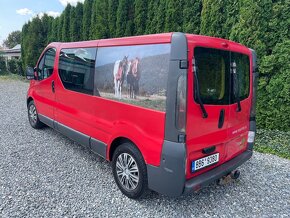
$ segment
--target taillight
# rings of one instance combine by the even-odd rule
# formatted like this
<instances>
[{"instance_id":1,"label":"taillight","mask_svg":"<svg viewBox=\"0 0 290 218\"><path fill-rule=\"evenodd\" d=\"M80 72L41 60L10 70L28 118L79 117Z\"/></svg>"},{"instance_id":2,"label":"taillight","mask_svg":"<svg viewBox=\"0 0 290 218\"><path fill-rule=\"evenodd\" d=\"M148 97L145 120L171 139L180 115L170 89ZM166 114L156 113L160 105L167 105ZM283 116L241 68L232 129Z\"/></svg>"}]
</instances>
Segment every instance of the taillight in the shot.
<instances>
[{"instance_id":1,"label":"taillight","mask_svg":"<svg viewBox=\"0 0 290 218\"><path fill-rule=\"evenodd\" d=\"M249 143L253 143L255 139L255 131L249 131L248 134L248 138L247 142Z\"/></svg>"},{"instance_id":2,"label":"taillight","mask_svg":"<svg viewBox=\"0 0 290 218\"><path fill-rule=\"evenodd\" d=\"M187 87L187 82L186 75L181 75L178 79L177 88L176 99L176 125L177 129L183 132L185 132L186 120L186 105Z\"/></svg>"}]
</instances>

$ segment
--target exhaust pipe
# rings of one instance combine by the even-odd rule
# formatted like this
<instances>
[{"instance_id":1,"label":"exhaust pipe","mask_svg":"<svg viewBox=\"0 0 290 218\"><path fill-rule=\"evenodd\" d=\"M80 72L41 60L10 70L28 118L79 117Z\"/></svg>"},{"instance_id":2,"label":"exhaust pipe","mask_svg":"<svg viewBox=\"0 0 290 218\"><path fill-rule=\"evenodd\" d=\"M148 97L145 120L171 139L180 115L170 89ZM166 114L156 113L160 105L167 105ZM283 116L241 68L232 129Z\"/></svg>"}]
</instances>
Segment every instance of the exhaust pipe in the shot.
<instances>
[{"instance_id":1,"label":"exhaust pipe","mask_svg":"<svg viewBox=\"0 0 290 218\"><path fill-rule=\"evenodd\" d=\"M238 179L240 175L240 171L238 170L234 170L236 171L233 171L225 176L224 176L221 178L217 180L216 179L216 184L219 185L224 185L230 182L231 179L235 179L234 180Z\"/></svg>"},{"instance_id":2,"label":"exhaust pipe","mask_svg":"<svg viewBox=\"0 0 290 218\"><path fill-rule=\"evenodd\" d=\"M239 178L240 174L240 171L238 170L236 170L230 173L230 177L235 180Z\"/></svg>"}]
</instances>

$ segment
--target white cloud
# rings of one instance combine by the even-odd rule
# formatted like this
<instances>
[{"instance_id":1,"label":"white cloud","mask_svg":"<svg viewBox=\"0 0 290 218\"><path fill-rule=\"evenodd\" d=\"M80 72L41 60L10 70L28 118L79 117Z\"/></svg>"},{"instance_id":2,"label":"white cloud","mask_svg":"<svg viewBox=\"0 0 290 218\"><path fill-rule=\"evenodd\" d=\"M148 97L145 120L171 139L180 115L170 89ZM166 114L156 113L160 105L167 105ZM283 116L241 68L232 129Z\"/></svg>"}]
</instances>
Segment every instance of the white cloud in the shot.
<instances>
[{"instance_id":1,"label":"white cloud","mask_svg":"<svg viewBox=\"0 0 290 218\"><path fill-rule=\"evenodd\" d=\"M68 4L73 5L71 6L76 6L78 2L84 3L85 0L59 0L62 5L65 6Z\"/></svg>"},{"instance_id":2,"label":"white cloud","mask_svg":"<svg viewBox=\"0 0 290 218\"><path fill-rule=\"evenodd\" d=\"M37 15L40 19L45 15L43 14L45 13L41 12L37 14L32 15L34 16L32 17L36 17Z\"/></svg>"},{"instance_id":3,"label":"white cloud","mask_svg":"<svg viewBox=\"0 0 290 218\"><path fill-rule=\"evenodd\" d=\"M29 15L33 14L33 11L27 8L24 8L16 10L16 13L20 15Z\"/></svg>"},{"instance_id":4,"label":"white cloud","mask_svg":"<svg viewBox=\"0 0 290 218\"><path fill-rule=\"evenodd\" d=\"M50 11L45 12L46 14L55 18L59 16L60 16L60 12Z\"/></svg>"},{"instance_id":5,"label":"white cloud","mask_svg":"<svg viewBox=\"0 0 290 218\"><path fill-rule=\"evenodd\" d=\"M33 19L33 18L38 17L41 19L44 15L45 14L46 14L55 18L59 16L60 16L61 13L59 12L51 11L49 11L45 12L33 13L31 18L30 19L31 22Z\"/></svg>"}]
</instances>

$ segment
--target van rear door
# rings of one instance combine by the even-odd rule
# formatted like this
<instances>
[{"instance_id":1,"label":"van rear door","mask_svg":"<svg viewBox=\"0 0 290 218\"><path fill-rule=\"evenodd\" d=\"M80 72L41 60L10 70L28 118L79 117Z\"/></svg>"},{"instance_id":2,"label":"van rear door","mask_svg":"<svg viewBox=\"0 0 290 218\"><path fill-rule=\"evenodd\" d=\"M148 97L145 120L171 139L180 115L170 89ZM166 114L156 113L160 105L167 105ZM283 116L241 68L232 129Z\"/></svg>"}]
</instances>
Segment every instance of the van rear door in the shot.
<instances>
[{"instance_id":1,"label":"van rear door","mask_svg":"<svg viewBox=\"0 0 290 218\"><path fill-rule=\"evenodd\" d=\"M224 144L227 142L228 136L229 115L230 91L229 83L230 79L230 52L211 48L195 47L193 51L192 69L188 76L188 88L186 138L187 150L187 178L189 178L200 173L201 173L215 165L202 168L196 161L195 165L193 162L201 158L214 155L219 164L225 160L225 148Z\"/></svg>"},{"instance_id":2,"label":"van rear door","mask_svg":"<svg viewBox=\"0 0 290 218\"><path fill-rule=\"evenodd\" d=\"M250 84L249 71L249 56L225 50L202 47L194 47L193 52L192 68L188 76L188 90L186 136L187 152L187 178L190 178L225 162L240 153L246 149L250 108L249 91Z\"/></svg>"},{"instance_id":3,"label":"van rear door","mask_svg":"<svg viewBox=\"0 0 290 218\"><path fill-rule=\"evenodd\" d=\"M228 136L229 139L225 148L226 149L227 159L228 160L232 158L246 149L247 144L247 140L249 125L251 103L250 94L250 60L248 55L243 54L235 52L231 52L231 103L229 106Z\"/></svg>"}]
</instances>

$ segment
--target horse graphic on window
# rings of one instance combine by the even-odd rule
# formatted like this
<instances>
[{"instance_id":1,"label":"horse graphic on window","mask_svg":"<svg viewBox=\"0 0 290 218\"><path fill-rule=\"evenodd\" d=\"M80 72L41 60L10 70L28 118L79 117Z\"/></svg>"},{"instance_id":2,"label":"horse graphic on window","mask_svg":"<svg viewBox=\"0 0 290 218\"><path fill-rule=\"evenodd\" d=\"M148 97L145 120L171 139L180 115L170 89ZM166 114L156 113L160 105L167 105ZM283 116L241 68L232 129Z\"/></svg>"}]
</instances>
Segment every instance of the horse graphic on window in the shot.
<instances>
[{"instance_id":1,"label":"horse graphic on window","mask_svg":"<svg viewBox=\"0 0 290 218\"><path fill-rule=\"evenodd\" d=\"M136 99L136 97L139 93L139 82L141 75L140 71L139 66L140 61L138 57L137 57L134 59L129 61L130 64L129 65L128 70L129 68L127 75L127 79L128 93L130 98L135 99Z\"/></svg>"},{"instance_id":2,"label":"horse graphic on window","mask_svg":"<svg viewBox=\"0 0 290 218\"><path fill-rule=\"evenodd\" d=\"M122 97L122 87L125 80L125 77L128 72L127 72L129 68L128 67L128 56L124 56L123 60L117 60L114 65L113 75L114 77L114 85L115 97L121 99Z\"/></svg>"}]
</instances>

